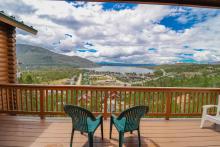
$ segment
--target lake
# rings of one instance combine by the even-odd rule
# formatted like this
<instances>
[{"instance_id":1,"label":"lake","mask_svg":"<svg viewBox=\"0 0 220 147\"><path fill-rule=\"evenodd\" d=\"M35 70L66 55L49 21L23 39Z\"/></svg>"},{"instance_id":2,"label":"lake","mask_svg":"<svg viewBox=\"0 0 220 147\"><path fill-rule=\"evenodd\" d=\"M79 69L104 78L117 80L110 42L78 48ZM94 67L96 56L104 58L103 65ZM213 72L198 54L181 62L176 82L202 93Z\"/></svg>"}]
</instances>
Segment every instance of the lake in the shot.
<instances>
[{"instance_id":1,"label":"lake","mask_svg":"<svg viewBox=\"0 0 220 147\"><path fill-rule=\"evenodd\" d=\"M113 72L128 73L132 73L134 72L138 74L143 73L148 73L150 72L151 73L155 71L150 69L137 67L121 66L100 66L102 67L88 68L84 68L82 69L93 70L101 72L108 72L106 71Z\"/></svg>"}]
</instances>

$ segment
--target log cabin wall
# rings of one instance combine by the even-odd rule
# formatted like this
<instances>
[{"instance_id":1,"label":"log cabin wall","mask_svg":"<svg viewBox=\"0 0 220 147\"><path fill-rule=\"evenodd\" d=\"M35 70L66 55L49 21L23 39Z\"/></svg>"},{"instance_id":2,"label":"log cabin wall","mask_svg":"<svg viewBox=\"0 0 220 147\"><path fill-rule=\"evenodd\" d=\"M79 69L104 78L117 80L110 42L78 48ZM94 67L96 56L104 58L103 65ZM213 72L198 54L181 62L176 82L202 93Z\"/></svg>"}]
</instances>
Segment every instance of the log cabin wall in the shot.
<instances>
[{"instance_id":1,"label":"log cabin wall","mask_svg":"<svg viewBox=\"0 0 220 147\"><path fill-rule=\"evenodd\" d=\"M16 38L16 34L15 27L9 25L2 22L0 22L0 83L16 83ZM11 109L12 110L16 109L16 108L12 106L16 106L17 100L16 102L16 97L15 93L11 90L7 91L1 91L1 97L4 98L8 97L10 101L4 101L4 105L0 104L0 106L7 107Z\"/></svg>"},{"instance_id":2,"label":"log cabin wall","mask_svg":"<svg viewBox=\"0 0 220 147\"><path fill-rule=\"evenodd\" d=\"M15 27L8 25L4 23L0 22L0 83L16 83L16 39L15 41L16 34Z\"/></svg>"}]
</instances>

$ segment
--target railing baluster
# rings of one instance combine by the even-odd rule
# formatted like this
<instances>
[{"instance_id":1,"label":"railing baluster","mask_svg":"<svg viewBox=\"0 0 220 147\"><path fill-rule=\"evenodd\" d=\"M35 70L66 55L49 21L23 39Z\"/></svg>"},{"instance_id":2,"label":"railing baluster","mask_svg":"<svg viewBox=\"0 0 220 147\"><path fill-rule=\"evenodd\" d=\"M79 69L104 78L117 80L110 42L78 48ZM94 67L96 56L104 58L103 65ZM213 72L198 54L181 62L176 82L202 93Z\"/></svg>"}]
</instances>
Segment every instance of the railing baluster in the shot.
<instances>
[{"instance_id":1,"label":"railing baluster","mask_svg":"<svg viewBox=\"0 0 220 147\"><path fill-rule=\"evenodd\" d=\"M45 118L44 113L44 90L42 89L40 89L40 118L43 119Z\"/></svg>"},{"instance_id":2,"label":"railing baluster","mask_svg":"<svg viewBox=\"0 0 220 147\"><path fill-rule=\"evenodd\" d=\"M178 96L177 92L173 92L174 104L174 113L176 113L177 105L177 96ZM173 103L173 100L172 101Z\"/></svg>"},{"instance_id":3,"label":"railing baluster","mask_svg":"<svg viewBox=\"0 0 220 147\"><path fill-rule=\"evenodd\" d=\"M152 112L155 113L154 108L154 92L152 92Z\"/></svg>"},{"instance_id":4,"label":"railing baluster","mask_svg":"<svg viewBox=\"0 0 220 147\"><path fill-rule=\"evenodd\" d=\"M27 89L25 89L25 100L26 106L25 105L26 108L27 113L28 111L28 102L27 93Z\"/></svg>"},{"instance_id":5,"label":"railing baluster","mask_svg":"<svg viewBox=\"0 0 220 147\"><path fill-rule=\"evenodd\" d=\"M21 106L21 110L23 111L24 110L23 107L23 92L22 94L23 89L20 89L20 94Z\"/></svg>"},{"instance_id":6,"label":"railing baluster","mask_svg":"<svg viewBox=\"0 0 220 147\"><path fill-rule=\"evenodd\" d=\"M159 105L158 107L159 99L159 92L156 92L156 110L157 114L158 112L159 107L158 109Z\"/></svg>"},{"instance_id":7,"label":"railing baluster","mask_svg":"<svg viewBox=\"0 0 220 147\"><path fill-rule=\"evenodd\" d=\"M80 90L80 94L81 98L80 97L81 103L81 107L83 107L83 92L84 91Z\"/></svg>"},{"instance_id":8,"label":"railing baluster","mask_svg":"<svg viewBox=\"0 0 220 147\"><path fill-rule=\"evenodd\" d=\"M134 106L136 106L137 95L137 91L135 91L134 94Z\"/></svg>"},{"instance_id":9,"label":"railing baluster","mask_svg":"<svg viewBox=\"0 0 220 147\"><path fill-rule=\"evenodd\" d=\"M161 92L161 113L164 113L164 103L165 105L164 99L165 95L164 97L164 92Z\"/></svg>"},{"instance_id":10,"label":"railing baluster","mask_svg":"<svg viewBox=\"0 0 220 147\"><path fill-rule=\"evenodd\" d=\"M121 112L121 108L122 98L122 94L120 90L119 94L119 98L120 96L119 101L119 112Z\"/></svg>"},{"instance_id":11,"label":"railing baluster","mask_svg":"<svg viewBox=\"0 0 220 147\"><path fill-rule=\"evenodd\" d=\"M146 105L146 92L144 90L143 97L143 104Z\"/></svg>"},{"instance_id":12,"label":"railing baluster","mask_svg":"<svg viewBox=\"0 0 220 147\"><path fill-rule=\"evenodd\" d=\"M46 112L48 112L48 89L44 90L46 91L46 103L45 104Z\"/></svg>"},{"instance_id":13,"label":"railing baluster","mask_svg":"<svg viewBox=\"0 0 220 147\"><path fill-rule=\"evenodd\" d=\"M76 89L76 105L78 105L78 89Z\"/></svg>"},{"instance_id":14,"label":"railing baluster","mask_svg":"<svg viewBox=\"0 0 220 147\"><path fill-rule=\"evenodd\" d=\"M103 112L103 106L104 104L103 99L103 95L102 91L100 91L100 95L101 107L101 112Z\"/></svg>"},{"instance_id":15,"label":"railing baluster","mask_svg":"<svg viewBox=\"0 0 220 147\"><path fill-rule=\"evenodd\" d=\"M149 112L152 112L151 107L150 92L148 90L147 94L148 96L148 100Z\"/></svg>"},{"instance_id":16,"label":"railing baluster","mask_svg":"<svg viewBox=\"0 0 220 147\"><path fill-rule=\"evenodd\" d=\"M213 102L213 93L211 91L210 96L210 103L212 106ZM210 108L210 113L212 113L213 112L213 108Z\"/></svg>"},{"instance_id":17,"label":"railing baluster","mask_svg":"<svg viewBox=\"0 0 220 147\"><path fill-rule=\"evenodd\" d=\"M194 106L195 102L194 104L195 99L194 101L195 96L193 92L191 92L191 97L192 103L191 108L192 106L191 113L194 113Z\"/></svg>"},{"instance_id":18,"label":"railing baluster","mask_svg":"<svg viewBox=\"0 0 220 147\"><path fill-rule=\"evenodd\" d=\"M104 102L104 112L103 116L106 121L107 118L107 106L108 108L107 103L107 91L105 91Z\"/></svg>"},{"instance_id":19,"label":"railing baluster","mask_svg":"<svg viewBox=\"0 0 220 147\"><path fill-rule=\"evenodd\" d=\"M118 93L116 90L115 95L113 95L114 101L115 101L114 106L114 108L115 106L114 111L117 112L117 106L116 108L117 104L117 96L116 96ZM110 96L112 97L111 94Z\"/></svg>"},{"instance_id":20,"label":"railing baluster","mask_svg":"<svg viewBox=\"0 0 220 147\"><path fill-rule=\"evenodd\" d=\"M88 104L89 106L88 101L88 91L86 89L85 94L84 96L83 94L83 100L85 95L86 100L85 98L86 104L86 109L88 109ZM91 106L92 103L92 95L91 91L89 91L90 93L90 110L93 110L91 109L92 105Z\"/></svg>"},{"instance_id":21,"label":"railing baluster","mask_svg":"<svg viewBox=\"0 0 220 147\"><path fill-rule=\"evenodd\" d=\"M9 110L10 112L9 105L8 92L8 88L5 88L6 96L6 98L7 110Z\"/></svg>"},{"instance_id":22,"label":"railing baluster","mask_svg":"<svg viewBox=\"0 0 220 147\"><path fill-rule=\"evenodd\" d=\"M94 111L93 106L93 91L91 89L91 93L90 106L90 110L93 111Z\"/></svg>"},{"instance_id":23,"label":"railing baluster","mask_svg":"<svg viewBox=\"0 0 220 147\"><path fill-rule=\"evenodd\" d=\"M184 97L184 103L183 105L184 109L183 107L183 113L186 113L186 99L187 95L184 91L183 95Z\"/></svg>"},{"instance_id":24,"label":"railing baluster","mask_svg":"<svg viewBox=\"0 0 220 147\"><path fill-rule=\"evenodd\" d=\"M206 105L209 104L208 99L208 93L206 91L206 102L205 103Z\"/></svg>"},{"instance_id":25,"label":"railing baluster","mask_svg":"<svg viewBox=\"0 0 220 147\"><path fill-rule=\"evenodd\" d=\"M108 95L109 96L109 100L110 102L109 101L110 108L110 112L112 112L112 100L111 91ZM116 105L116 100L115 103ZM114 99L113 100L114 102Z\"/></svg>"},{"instance_id":26,"label":"railing baluster","mask_svg":"<svg viewBox=\"0 0 220 147\"><path fill-rule=\"evenodd\" d=\"M188 98L189 98L188 107L188 113L190 113L191 109L191 93L190 91Z\"/></svg>"},{"instance_id":27,"label":"railing baluster","mask_svg":"<svg viewBox=\"0 0 220 147\"><path fill-rule=\"evenodd\" d=\"M58 112L59 111L58 108L58 90L56 90L56 111Z\"/></svg>"},{"instance_id":28,"label":"railing baluster","mask_svg":"<svg viewBox=\"0 0 220 147\"><path fill-rule=\"evenodd\" d=\"M126 110L127 100L127 91L124 91L124 110Z\"/></svg>"},{"instance_id":29,"label":"railing baluster","mask_svg":"<svg viewBox=\"0 0 220 147\"><path fill-rule=\"evenodd\" d=\"M66 90L66 104L68 104L69 94L68 95L68 90Z\"/></svg>"},{"instance_id":30,"label":"railing baluster","mask_svg":"<svg viewBox=\"0 0 220 147\"><path fill-rule=\"evenodd\" d=\"M52 88L51 90L51 110L53 113L54 109L54 94Z\"/></svg>"},{"instance_id":31,"label":"railing baluster","mask_svg":"<svg viewBox=\"0 0 220 147\"><path fill-rule=\"evenodd\" d=\"M141 98L141 91L139 91L138 98L138 102L139 104L137 105L141 105L140 104L141 99L140 101Z\"/></svg>"},{"instance_id":32,"label":"railing baluster","mask_svg":"<svg viewBox=\"0 0 220 147\"><path fill-rule=\"evenodd\" d=\"M61 104L60 107L61 105L60 110L61 112L63 109L63 101L64 103L63 98L63 90L59 90L61 91L61 97L60 95L61 99Z\"/></svg>"},{"instance_id":33,"label":"railing baluster","mask_svg":"<svg viewBox=\"0 0 220 147\"><path fill-rule=\"evenodd\" d=\"M29 89L30 97L31 110L32 113L33 110L32 97L32 89Z\"/></svg>"},{"instance_id":34,"label":"railing baluster","mask_svg":"<svg viewBox=\"0 0 220 147\"><path fill-rule=\"evenodd\" d=\"M131 91L129 91L129 109L131 107L131 103L132 95Z\"/></svg>"},{"instance_id":35,"label":"railing baluster","mask_svg":"<svg viewBox=\"0 0 220 147\"><path fill-rule=\"evenodd\" d=\"M35 103L36 107L36 113L38 110L38 92L36 88L35 91L35 99L36 105ZM21 99L22 101L22 97L21 95ZM22 91L21 90L21 92L22 92ZM23 111L23 108L22 109Z\"/></svg>"},{"instance_id":36,"label":"railing baluster","mask_svg":"<svg viewBox=\"0 0 220 147\"><path fill-rule=\"evenodd\" d=\"M200 93L202 94L202 102L201 103L200 112L202 112L202 106L204 105L204 101L205 97L204 96L204 92Z\"/></svg>"},{"instance_id":37,"label":"railing baluster","mask_svg":"<svg viewBox=\"0 0 220 147\"><path fill-rule=\"evenodd\" d=\"M165 119L168 120L169 120L170 114L171 116L171 108L172 102L171 104L172 98L172 93L170 92L166 92L166 115Z\"/></svg>"},{"instance_id":38,"label":"railing baluster","mask_svg":"<svg viewBox=\"0 0 220 147\"><path fill-rule=\"evenodd\" d=\"M73 90L71 88L71 104L74 104L74 99Z\"/></svg>"},{"instance_id":39,"label":"railing baluster","mask_svg":"<svg viewBox=\"0 0 220 147\"><path fill-rule=\"evenodd\" d=\"M218 98L218 96L216 92L214 92L213 95L213 104L216 105L217 105L216 101ZM215 109L214 107L212 112L213 114L216 110L216 107Z\"/></svg>"},{"instance_id":40,"label":"railing baluster","mask_svg":"<svg viewBox=\"0 0 220 147\"><path fill-rule=\"evenodd\" d=\"M199 102L200 93L198 91L196 94L197 100L196 104L197 106L196 111L198 114L199 110L199 106L200 100Z\"/></svg>"},{"instance_id":41,"label":"railing baluster","mask_svg":"<svg viewBox=\"0 0 220 147\"><path fill-rule=\"evenodd\" d=\"M98 100L97 95L98 97L97 93L97 89L95 92L95 102L96 100L95 107L95 111L98 112Z\"/></svg>"}]
</instances>

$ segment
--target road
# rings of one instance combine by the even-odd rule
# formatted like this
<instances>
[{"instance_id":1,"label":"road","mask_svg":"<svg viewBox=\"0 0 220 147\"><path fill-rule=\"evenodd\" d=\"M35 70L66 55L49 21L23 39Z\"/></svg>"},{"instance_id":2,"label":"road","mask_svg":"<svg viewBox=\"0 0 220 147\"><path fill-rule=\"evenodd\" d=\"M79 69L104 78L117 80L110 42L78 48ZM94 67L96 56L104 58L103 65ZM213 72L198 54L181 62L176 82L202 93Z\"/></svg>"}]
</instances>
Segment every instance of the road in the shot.
<instances>
[{"instance_id":1,"label":"road","mask_svg":"<svg viewBox=\"0 0 220 147\"><path fill-rule=\"evenodd\" d=\"M166 71L163 69L159 69L163 72L163 76L165 76L166 75Z\"/></svg>"},{"instance_id":2,"label":"road","mask_svg":"<svg viewBox=\"0 0 220 147\"><path fill-rule=\"evenodd\" d=\"M82 78L82 74L81 72L76 83L76 85L81 85Z\"/></svg>"}]
</instances>

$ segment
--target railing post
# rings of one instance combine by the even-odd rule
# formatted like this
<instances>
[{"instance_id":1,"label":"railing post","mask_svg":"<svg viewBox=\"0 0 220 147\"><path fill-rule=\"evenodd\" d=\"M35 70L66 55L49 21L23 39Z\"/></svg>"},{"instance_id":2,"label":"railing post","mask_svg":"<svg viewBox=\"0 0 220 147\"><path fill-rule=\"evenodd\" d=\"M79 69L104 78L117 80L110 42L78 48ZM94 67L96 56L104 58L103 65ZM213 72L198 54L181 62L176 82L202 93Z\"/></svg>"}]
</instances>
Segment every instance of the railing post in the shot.
<instances>
[{"instance_id":1,"label":"railing post","mask_svg":"<svg viewBox=\"0 0 220 147\"><path fill-rule=\"evenodd\" d=\"M44 89L40 89L40 117L41 119L45 119L44 112Z\"/></svg>"},{"instance_id":2,"label":"railing post","mask_svg":"<svg viewBox=\"0 0 220 147\"><path fill-rule=\"evenodd\" d=\"M107 101L107 91L105 91L104 102L104 115L103 113L104 120L107 120L107 110L108 106Z\"/></svg>"},{"instance_id":3,"label":"railing post","mask_svg":"<svg viewBox=\"0 0 220 147\"><path fill-rule=\"evenodd\" d=\"M171 114L171 103L172 99L171 92L167 92L166 95L166 115L165 119L168 120L169 120L169 118Z\"/></svg>"}]
</instances>

